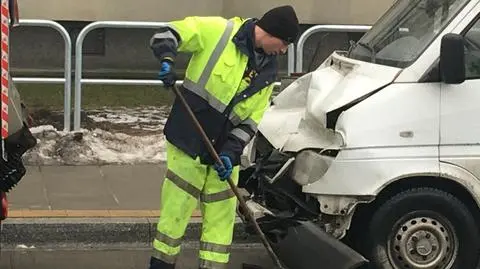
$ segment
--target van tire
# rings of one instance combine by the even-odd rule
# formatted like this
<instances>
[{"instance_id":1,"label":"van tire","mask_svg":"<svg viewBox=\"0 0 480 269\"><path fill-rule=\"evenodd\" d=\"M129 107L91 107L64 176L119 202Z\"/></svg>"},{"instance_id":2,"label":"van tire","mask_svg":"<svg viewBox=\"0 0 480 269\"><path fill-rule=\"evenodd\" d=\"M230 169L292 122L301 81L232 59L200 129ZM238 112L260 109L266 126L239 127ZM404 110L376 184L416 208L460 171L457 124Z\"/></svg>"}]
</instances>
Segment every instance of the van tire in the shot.
<instances>
[{"instance_id":1,"label":"van tire","mask_svg":"<svg viewBox=\"0 0 480 269\"><path fill-rule=\"evenodd\" d=\"M423 262L434 264L433 268L463 269L470 268L475 268L478 262L480 245L480 235L477 223L467 207L459 199L444 191L432 188L414 188L395 195L380 206L373 215L367 229L365 240L367 256L373 269L389 269L406 268L415 269ZM441 262L442 258L448 262ZM437 261L435 257L440 257Z\"/></svg>"}]
</instances>

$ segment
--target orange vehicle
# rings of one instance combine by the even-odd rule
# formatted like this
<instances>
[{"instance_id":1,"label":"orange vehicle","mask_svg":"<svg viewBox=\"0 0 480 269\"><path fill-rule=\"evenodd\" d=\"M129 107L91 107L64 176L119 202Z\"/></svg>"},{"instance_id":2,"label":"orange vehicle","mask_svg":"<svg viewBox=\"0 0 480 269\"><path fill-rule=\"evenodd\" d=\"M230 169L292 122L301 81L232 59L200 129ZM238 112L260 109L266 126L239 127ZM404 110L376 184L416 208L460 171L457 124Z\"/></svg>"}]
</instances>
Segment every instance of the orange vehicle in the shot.
<instances>
[{"instance_id":1,"label":"orange vehicle","mask_svg":"<svg viewBox=\"0 0 480 269\"><path fill-rule=\"evenodd\" d=\"M8 208L7 193L19 183L26 173L26 169L23 164L22 157L26 151L34 147L37 143L29 129L31 123L25 106L22 102L20 95L14 84L9 71L9 62L10 57L9 52L10 37L9 33L11 29L19 24L19 14L17 0L1 0L1 57L1 130L0 163L0 197L1 201L0 214L0 222L8 217Z\"/></svg>"}]
</instances>

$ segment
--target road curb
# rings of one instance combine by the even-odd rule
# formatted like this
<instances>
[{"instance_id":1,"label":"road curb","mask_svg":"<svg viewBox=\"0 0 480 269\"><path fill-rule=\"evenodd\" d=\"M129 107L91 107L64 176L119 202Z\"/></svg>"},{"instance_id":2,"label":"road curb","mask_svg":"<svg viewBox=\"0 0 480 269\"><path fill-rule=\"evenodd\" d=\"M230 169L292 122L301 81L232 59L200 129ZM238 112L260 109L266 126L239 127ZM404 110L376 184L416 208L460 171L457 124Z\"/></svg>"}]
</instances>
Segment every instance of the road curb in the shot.
<instances>
[{"instance_id":1,"label":"road curb","mask_svg":"<svg viewBox=\"0 0 480 269\"><path fill-rule=\"evenodd\" d=\"M149 246L152 242L156 233L156 225L158 218L143 217L127 218L123 217L113 218L98 217L86 218L62 218L51 217L47 218L11 218L2 223L2 229L1 238L2 248L17 248L20 246L28 248L55 247L80 247L131 244ZM234 243L247 244L260 242L255 236L249 235L244 231L244 226L238 218L234 228ZM184 242L198 241L201 233L201 219L197 218L192 218L185 233Z\"/></svg>"}]
</instances>

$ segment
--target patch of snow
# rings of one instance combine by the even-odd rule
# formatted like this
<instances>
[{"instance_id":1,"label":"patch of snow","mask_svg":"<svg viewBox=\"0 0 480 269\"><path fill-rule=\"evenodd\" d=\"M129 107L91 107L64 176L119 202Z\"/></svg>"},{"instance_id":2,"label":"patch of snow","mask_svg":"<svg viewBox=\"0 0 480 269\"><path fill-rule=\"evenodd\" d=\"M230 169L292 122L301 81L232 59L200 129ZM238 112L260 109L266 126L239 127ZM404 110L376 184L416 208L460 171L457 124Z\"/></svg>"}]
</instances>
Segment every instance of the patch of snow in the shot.
<instances>
[{"instance_id":1,"label":"patch of snow","mask_svg":"<svg viewBox=\"0 0 480 269\"><path fill-rule=\"evenodd\" d=\"M156 163L165 161L165 142L163 134L160 132L154 135L136 136L119 133L113 133L99 129L91 130L81 130L82 139L73 133L64 132L56 130L51 126L44 126L43 131L33 133L38 143L36 147L29 151L24 156L25 164L48 165L52 165L56 164L65 165L79 165L122 164L149 163Z\"/></svg>"},{"instance_id":2,"label":"patch of snow","mask_svg":"<svg viewBox=\"0 0 480 269\"><path fill-rule=\"evenodd\" d=\"M31 127L30 129L31 133L35 135L36 134L41 133L47 131L56 131L56 129L51 125L41 125L43 126L39 126Z\"/></svg>"},{"instance_id":3,"label":"patch of snow","mask_svg":"<svg viewBox=\"0 0 480 269\"><path fill-rule=\"evenodd\" d=\"M79 133L59 131L53 125L43 125L30 128L38 143L36 147L24 154L24 164L39 165L88 165L157 163L166 161L165 142L163 130L168 114L168 107L151 107L147 108L121 109L106 109L89 111L86 115L101 127L106 121L109 125L106 130L97 128L97 124L88 127L92 130L82 129Z\"/></svg>"},{"instance_id":4,"label":"patch of snow","mask_svg":"<svg viewBox=\"0 0 480 269\"><path fill-rule=\"evenodd\" d=\"M160 107L150 107L132 108L110 109L93 110L89 111L88 116L91 119L96 122L108 122L116 124L148 123L153 125L156 124L164 124L169 112L169 107L165 106Z\"/></svg>"},{"instance_id":5,"label":"patch of snow","mask_svg":"<svg viewBox=\"0 0 480 269\"><path fill-rule=\"evenodd\" d=\"M35 249L36 247L32 245L31 247L30 245L30 247L24 244L19 244L21 245L17 245L16 248L19 249Z\"/></svg>"}]
</instances>

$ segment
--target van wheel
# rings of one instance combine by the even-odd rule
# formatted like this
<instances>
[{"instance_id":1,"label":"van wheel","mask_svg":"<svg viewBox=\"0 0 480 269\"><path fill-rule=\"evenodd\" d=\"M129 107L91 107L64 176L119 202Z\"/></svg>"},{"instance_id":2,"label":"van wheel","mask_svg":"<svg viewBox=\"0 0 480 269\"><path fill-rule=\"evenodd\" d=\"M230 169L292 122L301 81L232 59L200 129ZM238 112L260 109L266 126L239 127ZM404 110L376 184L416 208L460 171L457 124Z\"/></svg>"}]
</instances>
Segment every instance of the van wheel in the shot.
<instances>
[{"instance_id":1,"label":"van wheel","mask_svg":"<svg viewBox=\"0 0 480 269\"><path fill-rule=\"evenodd\" d=\"M473 216L462 202L450 194L443 191L431 188L415 188L398 194L381 205L373 215L369 226L366 241L370 262L375 269L398 269L402 268L417 269L456 269L475 268L477 264L479 255L479 231Z\"/></svg>"}]
</instances>

